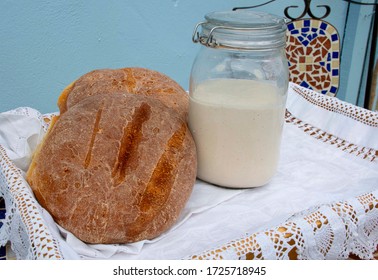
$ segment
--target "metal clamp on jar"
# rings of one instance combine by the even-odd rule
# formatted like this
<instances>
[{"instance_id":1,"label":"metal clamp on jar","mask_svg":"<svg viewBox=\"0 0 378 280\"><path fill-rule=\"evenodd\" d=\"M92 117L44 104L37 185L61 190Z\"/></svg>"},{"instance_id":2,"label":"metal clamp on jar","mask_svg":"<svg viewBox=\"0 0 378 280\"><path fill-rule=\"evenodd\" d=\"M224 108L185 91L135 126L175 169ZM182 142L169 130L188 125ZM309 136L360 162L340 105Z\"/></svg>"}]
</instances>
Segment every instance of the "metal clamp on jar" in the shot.
<instances>
[{"instance_id":1,"label":"metal clamp on jar","mask_svg":"<svg viewBox=\"0 0 378 280\"><path fill-rule=\"evenodd\" d=\"M198 166L198 178L217 185L235 188L245 188L261 186L267 184L276 172L280 151L280 147L288 85L288 66L285 53L286 34L286 24L284 19L267 13L241 10L235 11L207 13L204 22L197 23L193 35L193 41L202 45L192 67L190 82L190 90L189 125L197 146Z\"/></svg>"}]
</instances>

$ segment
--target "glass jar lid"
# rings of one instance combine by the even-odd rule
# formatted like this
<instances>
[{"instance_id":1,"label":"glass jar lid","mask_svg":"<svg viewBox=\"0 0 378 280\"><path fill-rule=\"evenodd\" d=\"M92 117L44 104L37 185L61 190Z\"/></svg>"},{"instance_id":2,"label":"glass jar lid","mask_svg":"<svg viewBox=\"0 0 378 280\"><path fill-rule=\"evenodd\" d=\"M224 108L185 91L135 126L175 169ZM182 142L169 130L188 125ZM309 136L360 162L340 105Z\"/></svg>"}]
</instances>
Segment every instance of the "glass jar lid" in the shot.
<instances>
[{"instance_id":1,"label":"glass jar lid","mask_svg":"<svg viewBox=\"0 0 378 280\"><path fill-rule=\"evenodd\" d=\"M192 39L195 43L199 42L207 47L218 48L223 48L253 50L271 50L284 47L286 43L286 32L287 28L285 19L268 13L244 10L237 10L235 11L213 12L205 15L205 21L198 23L195 28ZM201 26L201 32L197 31Z\"/></svg>"}]
</instances>

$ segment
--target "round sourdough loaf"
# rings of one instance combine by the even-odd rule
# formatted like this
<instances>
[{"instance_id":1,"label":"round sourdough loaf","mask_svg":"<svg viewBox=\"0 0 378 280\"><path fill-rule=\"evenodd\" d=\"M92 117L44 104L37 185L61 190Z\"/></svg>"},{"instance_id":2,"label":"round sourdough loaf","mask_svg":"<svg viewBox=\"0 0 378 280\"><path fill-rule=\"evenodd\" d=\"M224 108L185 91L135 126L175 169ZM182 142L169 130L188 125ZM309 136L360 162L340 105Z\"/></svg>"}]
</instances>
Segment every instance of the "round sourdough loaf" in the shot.
<instances>
[{"instance_id":1,"label":"round sourdough loaf","mask_svg":"<svg viewBox=\"0 0 378 280\"><path fill-rule=\"evenodd\" d=\"M84 75L66 87L61 94L58 100L58 105L61 114L68 110L72 106L81 100L87 97L99 94L130 93L150 96L158 99L167 106L176 110L182 116L186 119L188 113L189 101L188 95L182 87L171 78L159 72L145 68L129 67L131 68L111 69L100 69L92 71Z\"/></svg>"},{"instance_id":2,"label":"round sourdough loaf","mask_svg":"<svg viewBox=\"0 0 378 280\"><path fill-rule=\"evenodd\" d=\"M196 177L196 156L195 145L186 123L174 110L167 107L158 100L144 96L130 94L116 95L103 94L88 97L74 105L59 118L46 136L34 158L27 174L27 179L38 201L52 216L57 223L86 243L125 243L154 238L170 228L176 221L190 196Z\"/></svg>"}]
</instances>

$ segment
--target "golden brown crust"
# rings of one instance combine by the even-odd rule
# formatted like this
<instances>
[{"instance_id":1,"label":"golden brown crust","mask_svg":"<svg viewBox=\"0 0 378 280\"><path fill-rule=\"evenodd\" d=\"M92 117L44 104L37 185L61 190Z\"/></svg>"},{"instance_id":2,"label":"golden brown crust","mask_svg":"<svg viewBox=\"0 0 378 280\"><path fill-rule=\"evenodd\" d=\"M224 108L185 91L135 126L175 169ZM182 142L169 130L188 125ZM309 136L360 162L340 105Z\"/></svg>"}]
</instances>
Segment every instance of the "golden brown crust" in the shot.
<instances>
[{"instance_id":1,"label":"golden brown crust","mask_svg":"<svg viewBox=\"0 0 378 280\"><path fill-rule=\"evenodd\" d=\"M65 88L62 92L58 99L58 100L57 104L61 114L66 111L67 111L67 99L70 92L71 92L74 85L74 82L73 82Z\"/></svg>"},{"instance_id":2,"label":"golden brown crust","mask_svg":"<svg viewBox=\"0 0 378 280\"><path fill-rule=\"evenodd\" d=\"M87 97L70 108L60 117L47 135L28 172L27 179L41 205L50 212L56 222L85 242L92 243L123 243L154 238L172 226L176 221L191 193L196 178L196 156L194 142L186 124L175 111L163 105L160 101L143 96L130 94L120 95L99 94L91 97Z\"/></svg>"},{"instance_id":3,"label":"golden brown crust","mask_svg":"<svg viewBox=\"0 0 378 280\"><path fill-rule=\"evenodd\" d=\"M188 111L189 102L188 95L182 87L172 79L165 75L156 71L144 68L130 67L131 68L111 69L101 69L92 71L82 76L64 89L58 101L58 105L61 114L74 105L86 97L99 94L130 93L150 96L158 99L167 106L176 110L182 116L186 119Z\"/></svg>"}]
</instances>

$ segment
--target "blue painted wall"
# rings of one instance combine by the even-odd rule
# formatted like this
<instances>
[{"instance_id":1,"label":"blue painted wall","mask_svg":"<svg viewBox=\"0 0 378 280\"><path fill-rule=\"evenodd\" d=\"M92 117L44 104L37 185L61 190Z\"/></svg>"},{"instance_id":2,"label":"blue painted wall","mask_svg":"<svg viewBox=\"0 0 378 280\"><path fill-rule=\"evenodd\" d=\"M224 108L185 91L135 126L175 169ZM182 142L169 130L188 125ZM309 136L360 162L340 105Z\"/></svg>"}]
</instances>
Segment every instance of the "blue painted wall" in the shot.
<instances>
[{"instance_id":1,"label":"blue painted wall","mask_svg":"<svg viewBox=\"0 0 378 280\"><path fill-rule=\"evenodd\" d=\"M34 0L0 0L0 112L22 106L34 107L44 113L57 111L56 101L64 87L83 74L97 68L116 68L130 66L137 66L151 68L169 75L187 89L189 76L192 63L199 46L191 42L192 31L196 23L203 19L204 14L217 10L228 10L236 6L247 6L267 2L241 0L237 1L225 0L180 0L142 1L121 0L101 1L68 0L64 1ZM346 10L345 1L312 1L317 3L324 2L332 7L332 15L327 20L334 24L339 31L344 29ZM258 9L283 16L283 8L296 3L299 7L290 9L293 16L300 15L303 10L303 1L293 0L291 1L278 1ZM324 14L322 8L313 7L314 13L318 15Z\"/></svg>"}]
</instances>

